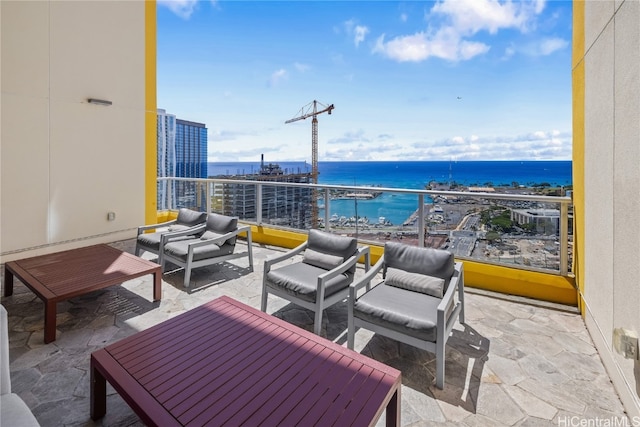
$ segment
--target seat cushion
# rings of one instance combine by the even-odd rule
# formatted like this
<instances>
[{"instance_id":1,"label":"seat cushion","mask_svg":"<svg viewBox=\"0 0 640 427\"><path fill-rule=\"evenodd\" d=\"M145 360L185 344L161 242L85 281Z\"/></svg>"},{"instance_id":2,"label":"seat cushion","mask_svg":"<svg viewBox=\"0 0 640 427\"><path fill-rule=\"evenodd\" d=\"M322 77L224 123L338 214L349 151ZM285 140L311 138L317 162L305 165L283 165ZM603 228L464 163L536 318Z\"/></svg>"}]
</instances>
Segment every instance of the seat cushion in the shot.
<instances>
[{"instance_id":1,"label":"seat cushion","mask_svg":"<svg viewBox=\"0 0 640 427\"><path fill-rule=\"evenodd\" d=\"M303 300L310 302L316 302L317 286L317 278L322 274L327 273L325 269L304 263L296 263L272 270L267 273L267 280L270 285L281 289ZM353 275L349 274L341 274L329 280L325 283L325 297L332 295L348 287L353 280Z\"/></svg>"},{"instance_id":2,"label":"seat cushion","mask_svg":"<svg viewBox=\"0 0 640 427\"><path fill-rule=\"evenodd\" d=\"M354 305L354 317L422 340L436 342L437 333L437 308L441 300L432 296L386 285L382 283L374 287L359 298Z\"/></svg>"},{"instance_id":3,"label":"seat cushion","mask_svg":"<svg viewBox=\"0 0 640 427\"><path fill-rule=\"evenodd\" d=\"M205 212L200 212L185 208L182 208L178 210L178 215L176 219L176 225L183 225L187 227L191 227L205 222L207 215ZM175 227L175 225L172 226Z\"/></svg>"},{"instance_id":4,"label":"seat cushion","mask_svg":"<svg viewBox=\"0 0 640 427\"><path fill-rule=\"evenodd\" d=\"M220 256L232 254L234 249L234 246L226 244L220 246L212 243L211 244L197 247L194 250L193 261L198 261L210 258L215 258ZM165 245L165 253L186 262L189 248L189 243L194 242L199 242L202 240L198 239L193 239L173 241Z\"/></svg>"},{"instance_id":5,"label":"seat cushion","mask_svg":"<svg viewBox=\"0 0 640 427\"><path fill-rule=\"evenodd\" d=\"M314 229L310 229L308 237L308 243L307 250L312 250L311 254L326 254L333 257L338 257L342 260L340 263L352 256L357 252L357 240L354 238L332 234ZM325 263L328 266L335 265L330 268L325 268L325 270L329 270L335 267L336 258L327 257L319 263L316 255L310 264L318 267ZM354 274L356 266L354 265L347 271ZM310 257L305 257L304 262L308 262Z\"/></svg>"},{"instance_id":6,"label":"seat cushion","mask_svg":"<svg viewBox=\"0 0 640 427\"><path fill-rule=\"evenodd\" d=\"M143 233L137 236L137 242L138 246L158 254L162 234L165 234L162 232L157 232L155 233ZM190 236L180 236L170 239L169 241L187 240L193 238Z\"/></svg>"}]
</instances>

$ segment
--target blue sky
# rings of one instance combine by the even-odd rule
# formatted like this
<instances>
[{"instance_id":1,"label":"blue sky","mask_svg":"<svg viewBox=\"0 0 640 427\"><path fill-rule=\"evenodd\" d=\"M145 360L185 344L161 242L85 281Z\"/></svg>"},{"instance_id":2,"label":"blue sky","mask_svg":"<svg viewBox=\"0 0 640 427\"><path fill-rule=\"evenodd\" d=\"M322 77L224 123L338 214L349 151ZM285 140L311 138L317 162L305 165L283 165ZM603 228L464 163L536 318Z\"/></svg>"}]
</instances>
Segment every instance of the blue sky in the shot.
<instances>
[{"instance_id":1,"label":"blue sky","mask_svg":"<svg viewBox=\"0 0 640 427\"><path fill-rule=\"evenodd\" d=\"M412 1L222 1L158 0L157 79L158 106L182 119L205 123L209 131L209 161L259 161L263 152L267 161L311 161L311 120L284 124L314 100L336 106L331 115L319 114L319 161L392 160L571 160L571 1L438 0L434 2Z\"/></svg>"}]
</instances>

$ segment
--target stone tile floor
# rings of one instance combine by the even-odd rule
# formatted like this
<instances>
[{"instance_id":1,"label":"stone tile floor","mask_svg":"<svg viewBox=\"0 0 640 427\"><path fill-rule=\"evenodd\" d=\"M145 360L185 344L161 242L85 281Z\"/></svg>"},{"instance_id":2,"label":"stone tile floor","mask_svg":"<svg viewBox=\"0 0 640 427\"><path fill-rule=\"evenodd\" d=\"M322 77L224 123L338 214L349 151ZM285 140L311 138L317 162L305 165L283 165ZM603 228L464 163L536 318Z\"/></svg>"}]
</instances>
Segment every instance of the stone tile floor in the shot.
<instances>
[{"instance_id":1,"label":"stone tile floor","mask_svg":"<svg viewBox=\"0 0 640 427\"><path fill-rule=\"evenodd\" d=\"M500 295L491 295L468 288L466 292L466 324L456 326L446 350L446 383L443 391L434 385L435 366L432 354L362 330L356 333L356 350L402 371L402 426L532 426L593 425L584 423L606 420L612 425L631 425L580 316L568 306L545 307L534 301L509 299ZM13 296L1 299L9 314L10 364L13 390L23 398L43 426L135 426L143 424L115 391L109 387L107 415L96 423L89 418L89 360L91 352L217 297L227 295L257 308L260 304L262 265L266 256L285 249L254 245L255 272L249 272L247 259L194 270L190 290L182 288L182 269L164 274L162 302L152 303L151 275L58 304L57 340L47 345L43 343L43 303L17 280ZM267 312L311 331L313 327L313 314L270 295ZM346 302L325 310L322 335L346 346ZM113 243L115 247L133 253L135 242L131 240ZM143 254L144 258L153 259L153 254Z\"/></svg>"}]
</instances>

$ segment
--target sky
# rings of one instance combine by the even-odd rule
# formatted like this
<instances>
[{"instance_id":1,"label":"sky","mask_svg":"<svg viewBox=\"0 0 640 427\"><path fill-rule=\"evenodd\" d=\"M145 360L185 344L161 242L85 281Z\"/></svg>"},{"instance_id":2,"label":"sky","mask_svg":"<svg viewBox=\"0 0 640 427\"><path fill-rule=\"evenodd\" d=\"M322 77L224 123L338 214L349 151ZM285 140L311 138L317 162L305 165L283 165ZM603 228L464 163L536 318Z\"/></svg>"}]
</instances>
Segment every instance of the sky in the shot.
<instances>
[{"instance_id":1,"label":"sky","mask_svg":"<svg viewBox=\"0 0 640 427\"><path fill-rule=\"evenodd\" d=\"M318 101L318 110L333 104L332 114L318 114L318 161L429 160L571 160L571 90L571 2L538 0L332 1L157 0L157 85L158 107L185 120L205 123L208 129L208 157L211 162L260 161L261 153L268 162L312 160L312 119L284 123L310 111L312 101Z\"/></svg>"}]
</instances>

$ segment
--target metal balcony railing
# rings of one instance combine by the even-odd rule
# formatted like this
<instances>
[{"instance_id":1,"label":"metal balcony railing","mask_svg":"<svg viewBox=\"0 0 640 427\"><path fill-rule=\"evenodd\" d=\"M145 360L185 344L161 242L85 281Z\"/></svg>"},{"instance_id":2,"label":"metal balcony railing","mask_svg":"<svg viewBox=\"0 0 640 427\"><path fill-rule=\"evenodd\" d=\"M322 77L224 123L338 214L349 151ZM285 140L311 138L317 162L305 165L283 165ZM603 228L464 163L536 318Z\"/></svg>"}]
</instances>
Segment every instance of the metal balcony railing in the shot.
<instances>
[{"instance_id":1,"label":"metal balcony railing","mask_svg":"<svg viewBox=\"0 0 640 427\"><path fill-rule=\"evenodd\" d=\"M395 188L291 183L247 180L172 178L158 177L159 187L166 191L159 194L159 205L173 211L182 207L234 216L247 223L301 231L311 228L321 228L331 232L356 236L360 241L382 244L386 241L394 240L416 245L447 249L454 253L457 258L567 276L570 272L573 243L572 201L570 197L544 196L539 195L422 190ZM383 218L366 218L358 215L358 206L374 199L382 194L416 196L413 211L401 224L391 224ZM354 210L346 215L332 214L331 203L337 199L353 200ZM319 206L319 218L313 218L313 202Z\"/></svg>"}]
</instances>

